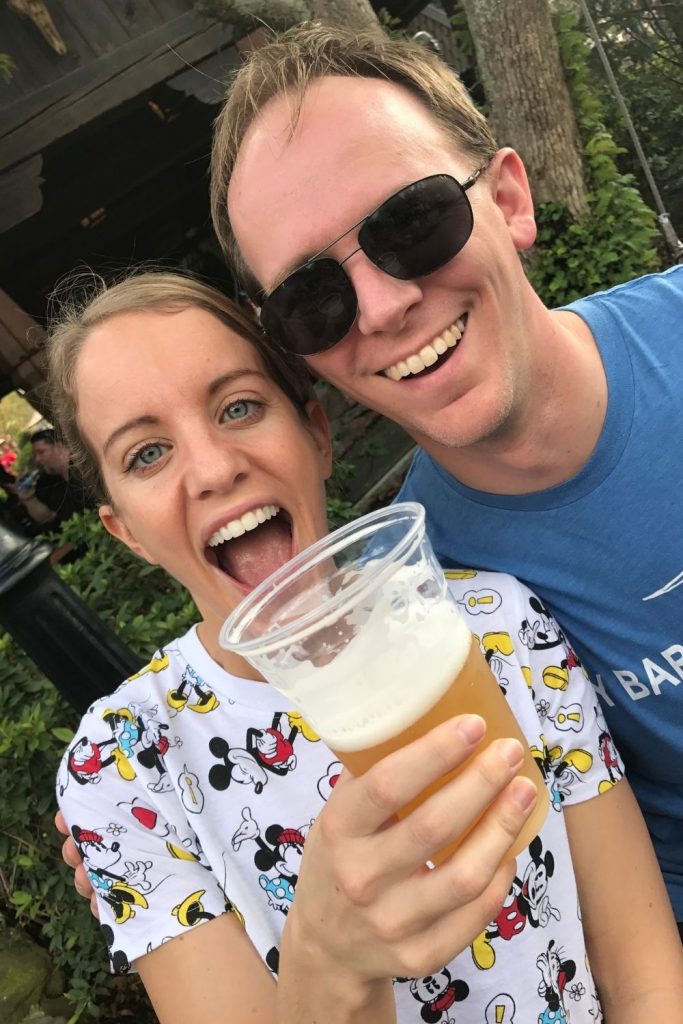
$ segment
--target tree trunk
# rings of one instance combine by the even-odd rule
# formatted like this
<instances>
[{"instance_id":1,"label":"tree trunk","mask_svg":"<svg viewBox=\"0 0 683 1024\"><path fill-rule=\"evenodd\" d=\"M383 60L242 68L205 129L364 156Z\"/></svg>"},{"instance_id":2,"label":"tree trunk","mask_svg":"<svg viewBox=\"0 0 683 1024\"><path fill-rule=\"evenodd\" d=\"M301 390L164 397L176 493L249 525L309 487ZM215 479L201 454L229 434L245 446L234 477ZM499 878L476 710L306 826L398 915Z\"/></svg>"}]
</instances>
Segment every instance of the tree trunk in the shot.
<instances>
[{"instance_id":1,"label":"tree trunk","mask_svg":"<svg viewBox=\"0 0 683 1024\"><path fill-rule=\"evenodd\" d=\"M208 20L231 24L239 41L238 48L243 50L262 45L272 30L279 31L312 19L332 27L347 28L356 31L383 31L375 14L369 0L240 0L239 4L231 0L194 0L194 9ZM242 45L243 38L247 42Z\"/></svg>"},{"instance_id":2,"label":"tree trunk","mask_svg":"<svg viewBox=\"0 0 683 1024\"><path fill-rule=\"evenodd\" d=\"M369 0L312 0L311 7L314 18L327 25L335 27L352 29L358 31L382 31L377 18Z\"/></svg>"},{"instance_id":3,"label":"tree trunk","mask_svg":"<svg viewBox=\"0 0 683 1024\"><path fill-rule=\"evenodd\" d=\"M535 202L563 201L576 217L582 217L587 211L579 135L552 22L548 0L461 0L474 42L479 70L491 111L490 122L499 143L512 145L523 158L529 175Z\"/></svg>"}]
</instances>

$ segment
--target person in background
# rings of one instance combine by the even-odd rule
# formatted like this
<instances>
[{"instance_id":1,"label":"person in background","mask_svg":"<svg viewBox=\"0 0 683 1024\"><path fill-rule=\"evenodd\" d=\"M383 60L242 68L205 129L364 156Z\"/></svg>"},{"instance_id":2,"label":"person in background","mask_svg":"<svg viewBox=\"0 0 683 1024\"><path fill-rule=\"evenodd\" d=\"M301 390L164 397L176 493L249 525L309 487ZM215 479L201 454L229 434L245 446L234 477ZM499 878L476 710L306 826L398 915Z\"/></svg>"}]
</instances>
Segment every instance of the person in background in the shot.
<instances>
[{"instance_id":1,"label":"person in background","mask_svg":"<svg viewBox=\"0 0 683 1024\"><path fill-rule=\"evenodd\" d=\"M73 467L70 450L57 436L53 429L47 428L35 432L31 438L33 459L38 468L37 475L23 487L19 484L14 491L33 522L43 530L57 527L68 518L92 505L79 475Z\"/></svg>"},{"instance_id":2,"label":"person in background","mask_svg":"<svg viewBox=\"0 0 683 1024\"><path fill-rule=\"evenodd\" d=\"M0 466L3 470L12 471L12 468L17 458L16 452L12 444L8 439L4 439L0 445Z\"/></svg>"}]
</instances>

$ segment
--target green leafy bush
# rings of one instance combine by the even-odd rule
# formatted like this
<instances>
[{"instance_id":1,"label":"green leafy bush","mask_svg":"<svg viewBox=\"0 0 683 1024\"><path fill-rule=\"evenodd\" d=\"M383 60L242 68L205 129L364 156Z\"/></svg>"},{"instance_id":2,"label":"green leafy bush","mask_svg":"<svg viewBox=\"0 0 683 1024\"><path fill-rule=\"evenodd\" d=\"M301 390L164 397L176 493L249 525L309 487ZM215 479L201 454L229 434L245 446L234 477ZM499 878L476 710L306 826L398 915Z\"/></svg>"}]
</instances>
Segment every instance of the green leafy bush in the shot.
<instances>
[{"instance_id":1,"label":"green leafy bush","mask_svg":"<svg viewBox=\"0 0 683 1024\"><path fill-rule=\"evenodd\" d=\"M585 173L590 190L588 197L589 215L581 222L575 221L564 204L557 202L542 204L537 208L538 240L528 272L532 285L549 306L559 306L585 295L659 269L659 261L655 245L658 235L655 215L637 190L633 176L619 172L616 157L623 152L605 126L603 107L589 79L588 63L589 43L572 14L564 13L557 18L558 41L583 145Z\"/></svg>"}]
</instances>

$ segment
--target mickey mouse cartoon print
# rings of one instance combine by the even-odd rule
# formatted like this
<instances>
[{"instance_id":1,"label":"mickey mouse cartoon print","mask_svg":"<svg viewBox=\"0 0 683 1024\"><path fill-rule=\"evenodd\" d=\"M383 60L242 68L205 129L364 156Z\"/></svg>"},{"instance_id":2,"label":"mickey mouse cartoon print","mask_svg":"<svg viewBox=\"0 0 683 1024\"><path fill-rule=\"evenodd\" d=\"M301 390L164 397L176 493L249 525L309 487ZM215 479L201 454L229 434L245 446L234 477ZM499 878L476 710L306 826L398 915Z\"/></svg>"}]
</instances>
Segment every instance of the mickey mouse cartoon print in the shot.
<instances>
[{"instance_id":1,"label":"mickey mouse cartoon print","mask_svg":"<svg viewBox=\"0 0 683 1024\"><path fill-rule=\"evenodd\" d=\"M455 1003L465 1000L469 994L469 985L464 981L451 978L450 971L444 967L441 971L416 979L410 980L410 991L412 995L421 1005L420 1013L422 1020L429 1024L456 1024L449 1012ZM397 981L408 981L409 979L398 978Z\"/></svg>"},{"instance_id":2,"label":"mickey mouse cartoon print","mask_svg":"<svg viewBox=\"0 0 683 1024\"><path fill-rule=\"evenodd\" d=\"M536 959L537 966L541 973L542 979L538 987L538 994L545 999L547 1005L538 1017L538 1024L570 1024L564 1004L564 994L566 986L573 978L576 972L576 966L574 961L570 959L564 959L561 951L555 947L555 943L552 939L548 945L547 950Z\"/></svg>"}]
</instances>

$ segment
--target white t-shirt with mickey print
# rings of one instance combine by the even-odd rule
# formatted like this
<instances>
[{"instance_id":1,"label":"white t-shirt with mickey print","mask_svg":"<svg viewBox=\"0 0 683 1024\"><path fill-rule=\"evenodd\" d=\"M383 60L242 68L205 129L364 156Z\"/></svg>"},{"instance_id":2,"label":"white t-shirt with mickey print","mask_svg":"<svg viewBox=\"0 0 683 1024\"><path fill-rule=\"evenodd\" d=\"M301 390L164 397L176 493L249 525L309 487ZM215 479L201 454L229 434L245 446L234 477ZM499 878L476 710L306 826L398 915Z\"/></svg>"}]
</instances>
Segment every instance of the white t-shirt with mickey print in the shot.
<instances>
[{"instance_id":1,"label":"white t-shirt with mickey print","mask_svg":"<svg viewBox=\"0 0 683 1024\"><path fill-rule=\"evenodd\" d=\"M113 970L124 974L134 960L168 940L225 912L236 912L263 961L277 973L279 937L295 892L305 836L336 782L342 766L308 726L269 685L233 676L215 663L202 646L194 629L162 648L146 668L89 709L61 763L57 782L58 800L82 854L96 893ZM535 596L516 580L498 573L448 572L449 586L472 632L476 635L545 776L551 797L551 811L539 836L517 860L517 876L501 913L466 951L432 977L395 980L398 1021L449 1024L565 1024L594 1024L602 1018L586 953L562 807L597 797L619 781L624 772L591 686L563 634Z\"/></svg>"}]
</instances>

